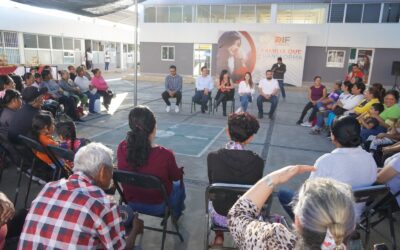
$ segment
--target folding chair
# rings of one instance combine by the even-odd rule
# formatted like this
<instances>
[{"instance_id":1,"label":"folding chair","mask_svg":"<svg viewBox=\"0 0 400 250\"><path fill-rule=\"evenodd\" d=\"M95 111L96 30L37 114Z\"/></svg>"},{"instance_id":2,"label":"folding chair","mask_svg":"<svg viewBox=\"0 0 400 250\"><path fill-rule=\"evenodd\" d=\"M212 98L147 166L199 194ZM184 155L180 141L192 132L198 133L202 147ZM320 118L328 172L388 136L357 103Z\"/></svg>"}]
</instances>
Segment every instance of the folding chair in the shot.
<instances>
[{"instance_id":1,"label":"folding chair","mask_svg":"<svg viewBox=\"0 0 400 250\"><path fill-rule=\"evenodd\" d=\"M43 153L48 154L46 150L41 144L36 141L24 136L20 135L18 137L21 143L28 149L27 152L30 152L33 158L32 163L31 161L30 171L24 171L22 168L22 163L17 184L16 192L14 200L14 204L18 203L17 202L22 177L22 173L25 172L29 177L28 187L24 203L24 207L27 208L27 203L29 196L31 186L32 182L32 177L37 173L36 170L41 168L42 167L51 168L50 166L42 161L36 156L35 151ZM46 181L48 180L46 179L54 180L56 179L56 175L59 171L56 165L56 169L53 172L52 176L48 176L47 172L45 175Z\"/></svg>"},{"instance_id":2,"label":"folding chair","mask_svg":"<svg viewBox=\"0 0 400 250\"><path fill-rule=\"evenodd\" d=\"M123 195L122 184L126 185L130 185L136 187L146 189L152 189L159 190L163 197L165 208L164 214L157 216L153 214L143 214L156 217L163 218L162 229L158 228L150 227L146 226L143 228L150 230L162 232L162 240L161 249L164 249L166 234L173 234L178 236L181 242L185 241L180 233L176 218L175 218L171 212L172 210L172 205L170 204L168 195L166 189L164 185L159 178L151 175L135 173L133 172L118 170L114 170L113 176L114 184L120 196L123 203L128 204L128 202ZM171 220L177 232L167 230L168 219L171 215L172 220Z\"/></svg>"},{"instance_id":3,"label":"folding chair","mask_svg":"<svg viewBox=\"0 0 400 250\"><path fill-rule=\"evenodd\" d=\"M372 216L374 212L374 209L378 203L382 201L389 192L389 188L384 185L375 185L377 186L372 186L353 189L353 193L355 198L356 203L366 203L365 207L360 217L360 222L358 226L361 229L366 232L365 233L364 248L368 249L369 240L370 238L371 226L372 226L370 221Z\"/></svg>"},{"instance_id":4,"label":"folding chair","mask_svg":"<svg viewBox=\"0 0 400 250\"><path fill-rule=\"evenodd\" d=\"M212 109L213 111L213 103L212 99L213 99L211 95L211 91L208 96L209 96L208 103L208 112L210 116ZM194 102L194 98L192 97L191 109L191 113L193 113L193 111L196 112L196 104L198 103Z\"/></svg>"},{"instance_id":5,"label":"folding chair","mask_svg":"<svg viewBox=\"0 0 400 250\"><path fill-rule=\"evenodd\" d=\"M47 147L47 151L50 157L59 170L62 170L57 174L58 176L58 180L62 175L65 177L69 177L72 173L72 169L65 165L60 159L67 160L65 161L73 162L74 160L75 154L72 150L68 150L60 147L58 146L48 145Z\"/></svg>"},{"instance_id":6,"label":"folding chair","mask_svg":"<svg viewBox=\"0 0 400 250\"><path fill-rule=\"evenodd\" d=\"M224 183L214 183L207 187L205 194L205 208L206 206L205 226L204 249L208 250L209 246L209 236L211 231L216 231L229 232L229 228L222 227L214 224L209 214L209 202L212 202L214 210L220 215L226 216L231 208L236 202L245 192L253 186L251 185L232 184ZM272 202L272 194L267 201L263 208L263 215L269 215L270 210Z\"/></svg>"}]
</instances>

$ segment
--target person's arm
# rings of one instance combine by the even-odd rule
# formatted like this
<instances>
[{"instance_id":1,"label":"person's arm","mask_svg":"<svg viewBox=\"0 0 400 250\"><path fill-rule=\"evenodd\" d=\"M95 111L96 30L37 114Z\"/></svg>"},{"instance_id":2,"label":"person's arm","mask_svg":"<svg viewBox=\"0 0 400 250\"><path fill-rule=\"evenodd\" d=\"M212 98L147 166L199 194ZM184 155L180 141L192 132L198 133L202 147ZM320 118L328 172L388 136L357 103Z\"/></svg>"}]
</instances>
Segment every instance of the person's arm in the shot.
<instances>
[{"instance_id":1,"label":"person's arm","mask_svg":"<svg viewBox=\"0 0 400 250\"><path fill-rule=\"evenodd\" d=\"M245 94L244 90L245 86L245 82L243 81L242 80L239 84L238 90L238 94L241 95Z\"/></svg>"},{"instance_id":2,"label":"person's arm","mask_svg":"<svg viewBox=\"0 0 400 250\"><path fill-rule=\"evenodd\" d=\"M400 173L397 172L392 166L388 165L379 171L379 172L377 176L377 182L382 184L386 183L396 176L400 174Z\"/></svg>"},{"instance_id":3,"label":"person's arm","mask_svg":"<svg viewBox=\"0 0 400 250\"><path fill-rule=\"evenodd\" d=\"M144 225L143 220L141 220L139 219L137 214L135 214L132 225L132 229L126 239L126 243L125 250L130 250L134 249L136 239L137 235L142 234L143 232Z\"/></svg>"},{"instance_id":4,"label":"person's arm","mask_svg":"<svg viewBox=\"0 0 400 250\"><path fill-rule=\"evenodd\" d=\"M166 76L165 79L165 90L168 91L169 91L168 86L168 76Z\"/></svg>"},{"instance_id":5,"label":"person's arm","mask_svg":"<svg viewBox=\"0 0 400 250\"><path fill-rule=\"evenodd\" d=\"M385 155L391 153L396 153L400 152L400 142L398 142L394 144L389 146L383 147L382 148L382 153Z\"/></svg>"},{"instance_id":6,"label":"person's arm","mask_svg":"<svg viewBox=\"0 0 400 250\"><path fill-rule=\"evenodd\" d=\"M15 213L15 209L13 204L7 197L3 192L0 192L0 226L2 226L4 225L13 218Z\"/></svg>"},{"instance_id":7,"label":"person's arm","mask_svg":"<svg viewBox=\"0 0 400 250\"><path fill-rule=\"evenodd\" d=\"M181 92L182 90L183 82L183 78L180 76L179 75L178 82L178 87L176 91L177 91Z\"/></svg>"},{"instance_id":8,"label":"person's arm","mask_svg":"<svg viewBox=\"0 0 400 250\"><path fill-rule=\"evenodd\" d=\"M171 151L169 156L167 160L168 164L168 174L169 180L173 181L177 181L182 179L183 177L183 167L181 168L178 167L175 157Z\"/></svg>"},{"instance_id":9,"label":"person's arm","mask_svg":"<svg viewBox=\"0 0 400 250\"><path fill-rule=\"evenodd\" d=\"M286 64L282 64L282 74L285 74L286 70Z\"/></svg>"},{"instance_id":10,"label":"person's arm","mask_svg":"<svg viewBox=\"0 0 400 250\"><path fill-rule=\"evenodd\" d=\"M308 88L307 97L307 98L310 102L314 103L314 102L311 98L311 88Z\"/></svg>"},{"instance_id":11,"label":"person's arm","mask_svg":"<svg viewBox=\"0 0 400 250\"><path fill-rule=\"evenodd\" d=\"M326 86L323 90L323 94L322 97L317 101L321 101L326 98L327 94L327 91Z\"/></svg>"},{"instance_id":12,"label":"person's arm","mask_svg":"<svg viewBox=\"0 0 400 250\"><path fill-rule=\"evenodd\" d=\"M292 166L288 166L275 171L265 176L260 180L239 199L248 199L252 201L257 207L259 212L262 208L266 201L272 193L275 186L280 185L285 183L297 175L304 173L315 171L317 169L313 166L299 165Z\"/></svg>"},{"instance_id":13,"label":"person's arm","mask_svg":"<svg viewBox=\"0 0 400 250\"><path fill-rule=\"evenodd\" d=\"M362 100L363 99L362 96L358 95L360 96L355 96L352 98L347 99L344 103L343 108L347 110L351 110L355 108Z\"/></svg>"}]
</instances>

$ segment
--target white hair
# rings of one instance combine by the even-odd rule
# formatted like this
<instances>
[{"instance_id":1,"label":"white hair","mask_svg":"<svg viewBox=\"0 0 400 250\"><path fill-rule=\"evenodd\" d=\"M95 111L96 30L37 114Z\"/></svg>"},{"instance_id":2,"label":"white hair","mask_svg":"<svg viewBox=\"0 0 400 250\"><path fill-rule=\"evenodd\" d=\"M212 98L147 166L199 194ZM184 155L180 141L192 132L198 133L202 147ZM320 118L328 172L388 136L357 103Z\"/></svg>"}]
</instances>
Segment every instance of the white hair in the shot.
<instances>
[{"instance_id":1,"label":"white hair","mask_svg":"<svg viewBox=\"0 0 400 250\"><path fill-rule=\"evenodd\" d=\"M316 239L318 234L322 235L322 241L328 230L333 237L337 246L343 243L344 239L351 234L355 227L356 219L353 196L351 186L331 179L323 178L308 179L299 190L298 201L294 208L294 213L300 221L303 229L300 233L303 242L308 244Z\"/></svg>"},{"instance_id":2,"label":"white hair","mask_svg":"<svg viewBox=\"0 0 400 250\"><path fill-rule=\"evenodd\" d=\"M112 168L113 156L113 151L107 147L100 143L91 143L79 149L77 153L75 154L73 171L76 172L80 171L93 178L97 176L101 166L105 165Z\"/></svg>"}]
</instances>

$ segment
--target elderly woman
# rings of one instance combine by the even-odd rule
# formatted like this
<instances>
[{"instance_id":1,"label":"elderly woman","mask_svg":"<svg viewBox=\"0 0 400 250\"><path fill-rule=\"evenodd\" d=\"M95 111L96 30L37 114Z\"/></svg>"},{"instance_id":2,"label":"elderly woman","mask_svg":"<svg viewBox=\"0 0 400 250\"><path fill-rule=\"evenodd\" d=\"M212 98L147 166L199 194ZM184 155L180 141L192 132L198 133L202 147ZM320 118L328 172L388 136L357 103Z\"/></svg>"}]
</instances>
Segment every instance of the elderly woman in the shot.
<instances>
[{"instance_id":1,"label":"elderly woman","mask_svg":"<svg viewBox=\"0 0 400 250\"><path fill-rule=\"evenodd\" d=\"M52 248L56 246L61 249L132 249L137 234L141 232L143 227L136 217L130 234L126 235L123 222L116 204L102 191L110 187L113 174L113 154L112 150L99 143L92 143L81 148L75 156L73 174L67 179L63 179L46 184L42 190L32 203L31 207L25 221L24 227L19 242L19 249L26 249Z\"/></svg>"},{"instance_id":2,"label":"elderly woman","mask_svg":"<svg viewBox=\"0 0 400 250\"><path fill-rule=\"evenodd\" d=\"M229 115L228 122L227 134L230 140L223 149L219 149L218 151L210 152L207 158L209 184L218 183L245 184L253 185L262 177L264 166L264 162L262 158L251 150L246 150L245 148L253 139L259 128L259 122L255 117L247 113L234 113ZM210 203L210 213L214 224L222 227L227 228L227 222L226 217L218 214L215 210L212 203ZM216 231L216 235L213 246L223 245L223 231Z\"/></svg>"},{"instance_id":3,"label":"elderly woman","mask_svg":"<svg viewBox=\"0 0 400 250\"><path fill-rule=\"evenodd\" d=\"M294 222L295 232L291 232L281 224L264 222L257 219L260 210L265 202L272 193L275 186L285 183L298 174L316 170L311 166L289 166L270 173L259 181L237 201L228 214L230 231L236 244L242 249L334 249L344 244L353 231L356 225L356 218L351 187L345 184L332 180L319 178L306 181L299 190L299 198L297 203L294 208L295 219Z\"/></svg>"}]
</instances>

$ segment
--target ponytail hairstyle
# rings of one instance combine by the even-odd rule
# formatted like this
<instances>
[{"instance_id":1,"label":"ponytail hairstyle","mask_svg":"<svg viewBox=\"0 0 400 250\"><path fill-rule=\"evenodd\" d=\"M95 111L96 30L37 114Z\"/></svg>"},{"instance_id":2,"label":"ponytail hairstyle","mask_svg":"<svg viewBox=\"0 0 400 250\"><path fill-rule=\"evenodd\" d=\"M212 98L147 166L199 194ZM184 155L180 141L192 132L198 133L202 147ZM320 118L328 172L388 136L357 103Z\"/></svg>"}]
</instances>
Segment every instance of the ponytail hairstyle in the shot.
<instances>
[{"instance_id":1,"label":"ponytail hairstyle","mask_svg":"<svg viewBox=\"0 0 400 250\"><path fill-rule=\"evenodd\" d=\"M94 75L95 75L101 70L97 68L96 68L91 71L93 74Z\"/></svg>"},{"instance_id":2,"label":"ponytail hairstyle","mask_svg":"<svg viewBox=\"0 0 400 250\"><path fill-rule=\"evenodd\" d=\"M48 127L50 127L53 123L54 125L54 119L51 113L47 111L41 111L41 112L34 116L33 120L32 121L32 131L31 131L33 138L34 139L38 141L39 139L40 131L45 128Z\"/></svg>"},{"instance_id":3,"label":"ponytail hairstyle","mask_svg":"<svg viewBox=\"0 0 400 250\"><path fill-rule=\"evenodd\" d=\"M70 142L69 149L75 152L76 131L75 123L71 121L67 121L65 122L61 122L56 125L56 130L57 134L62 136L65 139L70 140Z\"/></svg>"},{"instance_id":4,"label":"ponytail hairstyle","mask_svg":"<svg viewBox=\"0 0 400 250\"><path fill-rule=\"evenodd\" d=\"M149 139L150 134L154 131L156 124L156 120L154 115L152 111L146 106L142 106L140 105L131 110L129 114L129 125L131 130L127 134L126 140L127 144L127 154L126 159L128 163L135 169L139 168L147 163L148 158L151 148L151 142Z\"/></svg>"},{"instance_id":5,"label":"ponytail hairstyle","mask_svg":"<svg viewBox=\"0 0 400 250\"><path fill-rule=\"evenodd\" d=\"M302 227L298 230L299 238L296 249L321 249L321 245L324 241L327 234L332 237L336 245L336 249L341 249L341 245L347 241L354 230L356 225L356 215L352 190L350 186L332 179L321 178L307 179L300 189L297 203L294 208L294 213Z\"/></svg>"}]
</instances>

